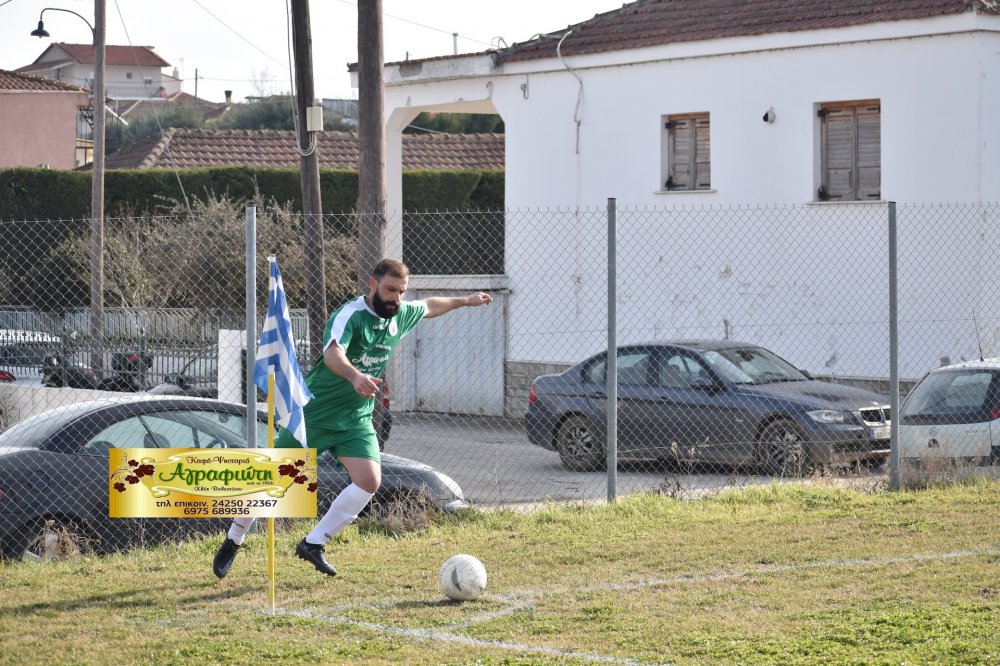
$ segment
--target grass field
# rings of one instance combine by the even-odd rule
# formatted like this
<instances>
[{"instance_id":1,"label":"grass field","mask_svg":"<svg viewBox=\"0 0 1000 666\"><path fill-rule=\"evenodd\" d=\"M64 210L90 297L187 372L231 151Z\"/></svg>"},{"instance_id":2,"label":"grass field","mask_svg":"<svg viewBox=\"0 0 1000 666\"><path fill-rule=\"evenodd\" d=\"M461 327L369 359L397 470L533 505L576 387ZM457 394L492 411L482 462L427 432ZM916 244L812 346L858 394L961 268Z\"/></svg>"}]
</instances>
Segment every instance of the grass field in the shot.
<instances>
[{"instance_id":1,"label":"grass field","mask_svg":"<svg viewBox=\"0 0 1000 666\"><path fill-rule=\"evenodd\" d=\"M290 554L307 525L278 534L278 613L268 615L265 535L251 534L229 577L217 582L209 567L218 538L114 556L54 562L8 562L0 574L0 664L121 664L319 664L1000 664L1000 482L975 481L962 485L913 491L863 494L848 490L794 485L745 489L691 503L654 495L632 496L611 506L550 508L528 514L501 512L443 518L421 531L394 538L377 529L351 528L327 548L341 575L327 580ZM446 557L459 552L473 553L485 563L491 577L486 595L471 603L447 602L437 590L437 571Z\"/></svg>"}]
</instances>

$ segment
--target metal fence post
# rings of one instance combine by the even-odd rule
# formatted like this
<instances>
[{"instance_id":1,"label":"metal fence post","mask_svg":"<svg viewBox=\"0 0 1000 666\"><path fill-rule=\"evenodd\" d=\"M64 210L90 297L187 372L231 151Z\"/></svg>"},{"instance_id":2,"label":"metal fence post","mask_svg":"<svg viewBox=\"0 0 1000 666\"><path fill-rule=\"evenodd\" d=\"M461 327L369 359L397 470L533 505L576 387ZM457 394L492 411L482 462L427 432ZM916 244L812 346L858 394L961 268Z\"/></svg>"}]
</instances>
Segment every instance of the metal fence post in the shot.
<instances>
[{"instance_id":1,"label":"metal fence post","mask_svg":"<svg viewBox=\"0 0 1000 666\"><path fill-rule=\"evenodd\" d=\"M607 494L609 503L615 501L617 494L617 389L616 294L617 214L615 198L609 198L607 211L608 231L608 325L607 378Z\"/></svg>"},{"instance_id":2,"label":"metal fence post","mask_svg":"<svg viewBox=\"0 0 1000 666\"><path fill-rule=\"evenodd\" d=\"M138 384L141 391L145 391L147 387L146 384L146 366L145 362L146 356L146 332L144 327L140 327L139 344Z\"/></svg>"},{"instance_id":3,"label":"metal fence post","mask_svg":"<svg viewBox=\"0 0 1000 666\"><path fill-rule=\"evenodd\" d=\"M249 204L246 209L246 343L246 369L247 437L247 448L257 448L256 433L256 388L253 381L253 370L255 362L256 322L256 297L255 293L256 275L256 248L255 244L256 228L256 208L254 204Z\"/></svg>"},{"instance_id":4,"label":"metal fence post","mask_svg":"<svg viewBox=\"0 0 1000 666\"><path fill-rule=\"evenodd\" d=\"M900 400L899 393L898 356L897 266L897 229L896 202L891 200L888 204L889 282L889 347L890 415L891 419L889 468L891 489L898 491L900 484L899 431L898 433Z\"/></svg>"}]
</instances>

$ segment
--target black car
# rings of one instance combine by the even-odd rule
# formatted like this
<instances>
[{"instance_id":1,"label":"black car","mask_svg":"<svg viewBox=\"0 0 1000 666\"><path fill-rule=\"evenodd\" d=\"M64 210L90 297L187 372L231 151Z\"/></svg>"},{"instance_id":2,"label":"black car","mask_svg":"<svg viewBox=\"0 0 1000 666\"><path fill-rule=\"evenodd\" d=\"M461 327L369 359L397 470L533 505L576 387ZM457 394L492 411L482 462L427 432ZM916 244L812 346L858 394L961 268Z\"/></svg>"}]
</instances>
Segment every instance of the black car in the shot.
<instances>
[{"instance_id":1,"label":"black car","mask_svg":"<svg viewBox=\"0 0 1000 666\"><path fill-rule=\"evenodd\" d=\"M218 398L218 365L217 358L211 353L205 353L189 361L179 373L169 373L164 376L164 381L151 388L148 393L154 395L182 395L195 397ZM392 429L392 417L388 386L383 381L380 391L380 395L376 397L372 420L381 452L384 451ZM263 395L259 394L259 399L264 400Z\"/></svg>"},{"instance_id":2,"label":"black car","mask_svg":"<svg viewBox=\"0 0 1000 666\"><path fill-rule=\"evenodd\" d=\"M0 550L4 557L51 554L53 545L68 540L72 547L103 552L180 538L193 532L220 533L230 521L218 519L109 519L108 473L110 448L246 448L246 406L214 400L191 398L134 396L74 404L56 408L29 418L0 433ZM374 507L385 507L396 501L428 502L441 511L452 511L467 506L457 482L424 464L388 454L382 458L382 484L373 500ZM318 515L325 513L334 496L350 483L349 477L327 453L318 459ZM266 442L266 413L258 413L258 442Z\"/></svg>"},{"instance_id":3,"label":"black car","mask_svg":"<svg viewBox=\"0 0 1000 666\"><path fill-rule=\"evenodd\" d=\"M618 348L618 458L623 461L683 461L756 466L771 474L797 475L816 467L845 463L876 467L884 462L889 452L890 423L887 397L862 389L814 379L768 350L752 344L729 341L680 341L631 345ZM606 465L607 397L607 356L605 352L584 360L560 374L537 377L531 387L525 420L528 437L532 443L558 452L565 468L578 471L602 469Z\"/></svg>"}]
</instances>

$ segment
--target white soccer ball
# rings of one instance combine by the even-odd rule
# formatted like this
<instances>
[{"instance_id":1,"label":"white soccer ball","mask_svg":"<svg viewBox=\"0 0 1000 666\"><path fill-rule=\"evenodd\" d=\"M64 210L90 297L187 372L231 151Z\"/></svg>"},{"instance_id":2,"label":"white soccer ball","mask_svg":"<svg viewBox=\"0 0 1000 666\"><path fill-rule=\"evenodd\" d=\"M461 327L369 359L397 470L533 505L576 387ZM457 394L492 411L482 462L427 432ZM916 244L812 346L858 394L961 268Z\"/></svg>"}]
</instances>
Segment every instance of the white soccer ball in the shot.
<instances>
[{"instance_id":1,"label":"white soccer ball","mask_svg":"<svg viewBox=\"0 0 1000 666\"><path fill-rule=\"evenodd\" d=\"M480 596L487 586L487 573L481 561L475 557L467 554L459 554L451 557L444 563L440 571L439 582L440 588L443 594L450 599L458 601L465 601L474 599Z\"/></svg>"}]
</instances>

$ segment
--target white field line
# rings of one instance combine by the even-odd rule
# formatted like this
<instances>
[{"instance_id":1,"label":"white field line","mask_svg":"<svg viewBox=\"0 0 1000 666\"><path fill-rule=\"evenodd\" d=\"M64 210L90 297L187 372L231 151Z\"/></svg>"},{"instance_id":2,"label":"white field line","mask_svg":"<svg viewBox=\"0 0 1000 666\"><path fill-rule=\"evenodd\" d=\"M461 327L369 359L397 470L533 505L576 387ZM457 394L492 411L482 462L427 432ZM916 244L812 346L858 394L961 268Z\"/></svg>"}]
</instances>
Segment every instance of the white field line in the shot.
<instances>
[{"instance_id":1,"label":"white field line","mask_svg":"<svg viewBox=\"0 0 1000 666\"><path fill-rule=\"evenodd\" d=\"M487 597L507 602L507 607L497 611L477 614L464 621L449 626L456 628L487 622L534 606L534 599L545 595L587 592L633 590L669 585L719 581L827 567L836 568L875 567L929 561L936 561L981 556L1000 555L1000 547L990 549L970 550L868 559L842 559L789 565L767 565L739 571L704 574L688 574L675 577L620 583L609 583L567 588L543 590L516 590L503 595L492 594ZM651 662L585 652L580 652L513 642L479 639L453 632L428 629L414 629L357 620L348 617L304 610L288 610L278 609L278 613L339 624L346 624L369 630L420 640L434 641L439 640L480 647L574 658L594 662L640 666ZM335 613L361 609L394 608L394 603L360 603L340 605L327 609Z\"/></svg>"},{"instance_id":2,"label":"white field line","mask_svg":"<svg viewBox=\"0 0 1000 666\"><path fill-rule=\"evenodd\" d=\"M350 618L313 613L304 611L279 611L283 614L341 624L345 624L381 633L385 633L425 641L445 641L477 647L572 658L602 663L618 664L628 666L644 666L649 663L636 660L584 652L577 652L549 647L512 642L486 640L449 632L427 629L413 629L356 620Z\"/></svg>"},{"instance_id":3,"label":"white field line","mask_svg":"<svg viewBox=\"0 0 1000 666\"><path fill-rule=\"evenodd\" d=\"M560 589L538 590L518 590L510 592L510 596L539 596L547 594L560 594L599 591L639 589L666 585L717 581L826 567L843 568L881 566L927 561L945 560L978 556L1000 555L1000 548L960 551L869 559L842 559L798 564L776 565L763 565L759 567L740 571L703 574L687 574L671 578L619 583L610 583Z\"/></svg>"}]
</instances>

